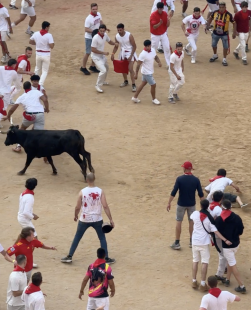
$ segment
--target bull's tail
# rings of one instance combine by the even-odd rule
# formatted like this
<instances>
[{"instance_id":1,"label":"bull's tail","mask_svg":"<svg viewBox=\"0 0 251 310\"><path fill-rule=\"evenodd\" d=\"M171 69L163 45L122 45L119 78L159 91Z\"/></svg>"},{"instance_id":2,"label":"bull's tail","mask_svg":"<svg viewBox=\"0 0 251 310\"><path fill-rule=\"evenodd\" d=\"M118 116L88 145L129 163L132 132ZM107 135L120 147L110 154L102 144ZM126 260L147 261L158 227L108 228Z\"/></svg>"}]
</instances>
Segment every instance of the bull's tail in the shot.
<instances>
[{"instance_id":1,"label":"bull's tail","mask_svg":"<svg viewBox=\"0 0 251 310\"><path fill-rule=\"evenodd\" d=\"M91 160L91 154L85 150L85 140L84 138L79 131L77 131L80 143L79 144L79 155L80 153L83 157L83 161L87 161L86 162L88 165L89 170L94 173L94 168L92 167Z\"/></svg>"}]
</instances>

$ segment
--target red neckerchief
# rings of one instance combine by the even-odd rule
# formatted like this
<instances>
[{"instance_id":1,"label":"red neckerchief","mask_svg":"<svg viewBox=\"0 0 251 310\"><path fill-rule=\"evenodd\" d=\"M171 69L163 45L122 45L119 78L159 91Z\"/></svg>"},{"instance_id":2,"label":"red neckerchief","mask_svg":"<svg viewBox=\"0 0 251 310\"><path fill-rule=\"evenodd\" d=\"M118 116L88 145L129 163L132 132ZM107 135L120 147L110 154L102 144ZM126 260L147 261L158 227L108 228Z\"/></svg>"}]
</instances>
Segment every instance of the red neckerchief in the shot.
<instances>
[{"instance_id":1,"label":"red neckerchief","mask_svg":"<svg viewBox=\"0 0 251 310\"><path fill-rule=\"evenodd\" d=\"M214 297L218 298L221 293L221 290L218 288L212 288L209 290L209 294L213 295Z\"/></svg>"},{"instance_id":2,"label":"red neckerchief","mask_svg":"<svg viewBox=\"0 0 251 310\"><path fill-rule=\"evenodd\" d=\"M194 20L195 19L198 19L202 16L197 17L193 15Z\"/></svg>"},{"instance_id":3,"label":"red neckerchief","mask_svg":"<svg viewBox=\"0 0 251 310\"><path fill-rule=\"evenodd\" d=\"M94 262L93 267L97 268L96 267L98 266L107 262L103 259L98 259Z\"/></svg>"},{"instance_id":4,"label":"red neckerchief","mask_svg":"<svg viewBox=\"0 0 251 310\"><path fill-rule=\"evenodd\" d=\"M148 52L148 49L147 51L145 47L144 50L145 51L149 53L152 51L150 49Z\"/></svg>"},{"instance_id":5,"label":"red neckerchief","mask_svg":"<svg viewBox=\"0 0 251 310\"><path fill-rule=\"evenodd\" d=\"M41 91L40 90L41 86L39 84L37 87L37 90Z\"/></svg>"},{"instance_id":6,"label":"red neckerchief","mask_svg":"<svg viewBox=\"0 0 251 310\"><path fill-rule=\"evenodd\" d=\"M94 16L95 17L98 15L96 14L95 14L91 12L90 11L90 15Z\"/></svg>"},{"instance_id":7,"label":"red neckerchief","mask_svg":"<svg viewBox=\"0 0 251 310\"><path fill-rule=\"evenodd\" d=\"M176 49L174 52L180 59L180 56L182 55L182 51L180 55Z\"/></svg>"},{"instance_id":8,"label":"red neckerchief","mask_svg":"<svg viewBox=\"0 0 251 310\"><path fill-rule=\"evenodd\" d=\"M27 194L29 194L34 195L34 191L27 189L22 193L22 197L23 196ZM26 90L25 89L25 91L26 91ZM29 91L29 90L28 89L28 91Z\"/></svg>"},{"instance_id":9,"label":"red neckerchief","mask_svg":"<svg viewBox=\"0 0 251 310\"><path fill-rule=\"evenodd\" d=\"M4 7L0 2L0 8L3 8Z\"/></svg>"},{"instance_id":10,"label":"red neckerchief","mask_svg":"<svg viewBox=\"0 0 251 310\"><path fill-rule=\"evenodd\" d=\"M41 291L40 287L35 285L32 283L30 284L29 285L25 291L25 294L31 294L36 292Z\"/></svg>"},{"instance_id":11,"label":"red neckerchief","mask_svg":"<svg viewBox=\"0 0 251 310\"><path fill-rule=\"evenodd\" d=\"M99 33L101 32L98 32L98 34L103 40L104 37L105 36Z\"/></svg>"},{"instance_id":12,"label":"red neckerchief","mask_svg":"<svg viewBox=\"0 0 251 310\"><path fill-rule=\"evenodd\" d=\"M48 33L48 31L44 29L42 29L41 28L40 33L42 36Z\"/></svg>"},{"instance_id":13,"label":"red neckerchief","mask_svg":"<svg viewBox=\"0 0 251 310\"><path fill-rule=\"evenodd\" d=\"M8 66L5 66L5 70L14 70L16 69Z\"/></svg>"},{"instance_id":14,"label":"red neckerchief","mask_svg":"<svg viewBox=\"0 0 251 310\"><path fill-rule=\"evenodd\" d=\"M30 62L27 57L26 55L20 55L19 57L18 55L17 62L15 69L17 72L18 68L18 67L21 61L24 60L27 62L26 71L30 71Z\"/></svg>"},{"instance_id":15,"label":"red neckerchief","mask_svg":"<svg viewBox=\"0 0 251 310\"><path fill-rule=\"evenodd\" d=\"M31 91L31 89L27 89L26 88L25 93L29 93L27 92Z\"/></svg>"},{"instance_id":16,"label":"red neckerchief","mask_svg":"<svg viewBox=\"0 0 251 310\"><path fill-rule=\"evenodd\" d=\"M24 272L24 268L21 267L17 265L14 269L13 271L16 272Z\"/></svg>"},{"instance_id":17,"label":"red neckerchief","mask_svg":"<svg viewBox=\"0 0 251 310\"><path fill-rule=\"evenodd\" d=\"M200 220L203 222L207 217L207 215L202 213L200 213Z\"/></svg>"},{"instance_id":18,"label":"red neckerchief","mask_svg":"<svg viewBox=\"0 0 251 310\"><path fill-rule=\"evenodd\" d=\"M211 204L210 202L210 210L213 211L216 206L220 206L219 202L214 202L214 200Z\"/></svg>"},{"instance_id":19,"label":"red neckerchief","mask_svg":"<svg viewBox=\"0 0 251 310\"><path fill-rule=\"evenodd\" d=\"M167 6L167 4L166 0L161 0L162 3L166 6Z\"/></svg>"},{"instance_id":20,"label":"red neckerchief","mask_svg":"<svg viewBox=\"0 0 251 310\"><path fill-rule=\"evenodd\" d=\"M218 179L223 178L223 176L216 176L214 177L209 179L210 182L212 182Z\"/></svg>"},{"instance_id":21,"label":"red neckerchief","mask_svg":"<svg viewBox=\"0 0 251 310\"><path fill-rule=\"evenodd\" d=\"M231 214L233 212L229 210L224 210L224 208L221 213L221 215L220 215L224 222Z\"/></svg>"}]
</instances>

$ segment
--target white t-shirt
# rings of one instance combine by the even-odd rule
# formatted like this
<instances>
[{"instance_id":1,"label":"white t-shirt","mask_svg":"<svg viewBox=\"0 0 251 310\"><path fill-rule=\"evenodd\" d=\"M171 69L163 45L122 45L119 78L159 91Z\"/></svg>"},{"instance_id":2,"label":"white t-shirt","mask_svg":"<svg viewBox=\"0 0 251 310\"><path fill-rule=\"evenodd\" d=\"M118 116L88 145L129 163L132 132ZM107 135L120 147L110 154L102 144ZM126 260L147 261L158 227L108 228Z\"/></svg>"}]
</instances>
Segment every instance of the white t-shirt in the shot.
<instances>
[{"instance_id":1,"label":"white t-shirt","mask_svg":"<svg viewBox=\"0 0 251 310\"><path fill-rule=\"evenodd\" d=\"M227 291L222 291L218 297L218 298L210 294L207 294L203 296L200 307L209 310L227 310L227 303L229 302L233 303L236 297L237 296Z\"/></svg>"},{"instance_id":2,"label":"white t-shirt","mask_svg":"<svg viewBox=\"0 0 251 310\"><path fill-rule=\"evenodd\" d=\"M35 41L36 45L36 55L41 56L50 56L51 49L49 45L50 44L54 43L53 36L49 33L47 33L42 36L39 30L32 35L30 39ZM39 51L43 51L44 52L39 52Z\"/></svg>"},{"instance_id":3,"label":"white t-shirt","mask_svg":"<svg viewBox=\"0 0 251 310\"><path fill-rule=\"evenodd\" d=\"M18 68L19 68L25 71L26 71L27 63L27 61L25 60L23 60L19 63ZM19 80L22 81L23 75L18 73L17 73Z\"/></svg>"},{"instance_id":4,"label":"white t-shirt","mask_svg":"<svg viewBox=\"0 0 251 310\"><path fill-rule=\"evenodd\" d=\"M154 61L156 56L156 52L154 48L153 49L152 47L150 52L144 50L140 53L139 57L139 61L142 61L142 64L141 73L145 75L150 75L154 73Z\"/></svg>"},{"instance_id":5,"label":"white t-shirt","mask_svg":"<svg viewBox=\"0 0 251 310\"><path fill-rule=\"evenodd\" d=\"M23 291L24 289L27 285L27 277L25 272L17 271L19 272L14 271L10 274L9 279L7 293L7 299L6 303L11 306L20 306L24 305L24 303L21 298L21 296L14 297L12 293L12 291Z\"/></svg>"},{"instance_id":6,"label":"white t-shirt","mask_svg":"<svg viewBox=\"0 0 251 310\"><path fill-rule=\"evenodd\" d=\"M12 83L18 90L19 88L19 81L17 73L15 70L5 70L5 66L0 66L0 94L5 95L3 94L11 93L11 89Z\"/></svg>"},{"instance_id":7,"label":"white t-shirt","mask_svg":"<svg viewBox=\"0 0 251 310\"><path fill-rule=\"evenodd\" d=\"M217 206L212 210L211 211L209 206L208 210L212 216L214 218L215 218L221 215L222 209L220 206Z\"/></svg>"},{"instance_id":8,"label":"white t-shirt","mask_svg":"<svg viewBox=\"0 0 251 310\"><path fill-rule=\"evenodd\" d=\"M100 23L102 19L101 15L98 11L96 16L94 16L90 14L87 17L85 21L85 26L86 28L90 28L92 31L96 29L99 29ZM92 39L92 34L87 32L85 32L85 38Z\"/></svg>"},{"instance_id":9,"label":"white t-shirt","mask_svg":"<svg viewBox=\"0 0 251 310\"><path fill-rule=\"evenodd\" d=\"M174 64L174 68L177 74L178 73L182 73L182 67L181 65L184 58L184 53L183 50L181 56L179 56L174 53L171 54L170 59L170 63ZM169 66L169 71L171 71L170 67Z\"/></svg>"},{"instance_id":10,"label":"white t-shirt","mask_svg":"<svg viewBox=\"0 0 251 310\"><path fill-rule=\"evenodd\" d=\"M175 11L175 7L173 1L174 0L166 0L167 5L164 5L164 10L167 14L168 12L168 7L170 7L170 10ZM152 13L157 10L157 3L162 1L158 0L154 0L153 6L151 12Z\"/></svg>"},{"instance_id":11,"label":"white t-shirt","mask_svg":"<svg viewBox=\"0 0 251 310\"><path fill-rule=\"evenodd\" d=\"M8 16L9 18L9 15L8 10L4 7L2 8L0 8L0 31L8 31L8 23L6 19Z\"/></svg>"},{"instance_id":12,"label":"white t-shirt","mask_svg":"<svg viewBox=\"0 0 251 310\"><path fill-rule=\"evenodd\" d=\"M110 42L110 40L109 36L105 33L103 38L98 34L97 34L93 37L91 47L94 47L98 50L104 52L105 41L106 42ZM106 55L98 54L91 52L91 58L95 58L102 59Z\"/></svg>"},{"instance_id":13,"label":"white t-shirt","mask_svg":"<svg viewBox=\"0 0 251 310\"><path fill-rule=\"evenodd\" d=\"M33 214L34 196L35 195L29 194L22 195L21 193L19 200L19 206L18 217L18 221L29 221L33 219L34 218Z\"/></svg>"},{"instance_id":14,"label":"white t-shirt","mask_svg":"<svg viewBox=\"0 0 251 310\"><path fill-rule=\"evenodd\" d=\"M224 192L225 188L233 183L234 182L230 179L226 177L222 177L222 178L217 179L209 184L205 189L207 191L209 191L207 198L211 204L212 201L212 196L215 191L220 191Z\"/></svg>"},{"instance_id":15,"label":"white t-shirt","mask_svg":"<svg viewBox=\"0 0 251 310\"><path fill-rule=\"evenodd\" d=\"M2 245L0 243L0 254L3 250L4 252L4 249Z\"/></svg>"},{"instance_id":16,"label":"white t-shirt","mask_svg":"<svg viewBox=\"0 0 251 310\"><path fill-rule=\"evenodd\" d=\"M25 8L29 7L29 3L27 1L23 0L21 1L21 5L24 9ZM32 5L33 8L35 5L35 0L30 0L30 1Z\"/></svg>"},{"instance_id":17,"label":"white t-shirt","mask_svg":"<svg viewBox=\"0 0 251 310\"><path fill-rule=\"evenodd\" d=\"M86 187L81 191L82 193L82 199L81 214L79 220L82 222L94 222L101 221L102 219L102 206L101 199L102 189L98 187Z\"/></svg>"},{"instance_id":18,"label":"white t-shirt","mask_svg":"<svg viewBox=\"0 0 251 310\"><path fill-rule=\"evenodd\" d=\"M38 91L43 92L41 91L45 90L43 86L42 85L38 85L40 86L40 90ZM38 90L36 87L32 86L31 85L31 89L34 90Z\"/></svg>"},{"instance_id":19,"label":"white t-shirt","mask_svg":"<svg viewBox=\"0 0 251 310\"><path fill-rule=\"evenodd\" d=\"M17 99L15 103L16 104L22 104L24 108L25 111L30 113L35 112L44 112L44 108L39 99L43 96L43 95L44 94L37 90L32 90L28 92L23 94L19 97Z\"/></svg>"},{"instance_id":20,"label":"white t-shirt","mask_svg":"<svg viewBox=\"0 0 251 310\"><path fill-rule=\"evenodd\" d=\"M199 28L202 23L203 26L206 22L205 19L201 16L197 19L192 16L194 15L190 15L186 17L185 17L182 22L186 25L186 28L187 32L192 34L193 35L198 35L199 33Z\"/></svg>"},{"instance_id":21,"label":"white t-shirt","mask_svg":"<svg viewBox=\"0 0 251 310\"><path fill-rule=\"evenodd\" d=\"M21 298L24 301L25 305L25 310L45 310L45 305L44 307L45 301L44 296L42 292L43 291L39 291L31 294L25 294L25 289L26 291L27 286L26 286L22 295Z\"/></svg>"},{"instance_id":22,"label":"white t-shirt","mask_svg":"<svg viewBox=\"0 0 251 310\"><path fill-rule=\"evenodd\" d=\"M205 225L206 230L205 230L200 219L200 212L198 211L194 211L191 215L190 217L193 221L194 222L194 226L192 236L192 244L200 246L201 245L208 245L211 243L210 239L210 235L205 231L207 230L209 232L213 232L217 231L217 227L216 229L215 225L211 224L210 220L207 218L203 221L204 227Z\"/></svg>"}]
</instances>

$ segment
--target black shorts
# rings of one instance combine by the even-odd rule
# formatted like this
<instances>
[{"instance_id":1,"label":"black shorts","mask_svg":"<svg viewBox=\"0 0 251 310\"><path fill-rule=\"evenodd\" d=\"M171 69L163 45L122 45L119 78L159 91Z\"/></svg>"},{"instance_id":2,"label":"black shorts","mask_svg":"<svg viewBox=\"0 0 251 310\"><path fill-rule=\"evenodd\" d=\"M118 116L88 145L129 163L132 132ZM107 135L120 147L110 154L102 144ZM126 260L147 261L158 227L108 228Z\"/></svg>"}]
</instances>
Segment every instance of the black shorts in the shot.
<instances>
[{"instance_id":1,"label":"black shorts","mask_svg":"<svg viewBox=\"0 0 251 310\"><path fill-rule=\"evenodd\" d=\"M236 201L237 195L234 195L230 193L225 193L224 192L223 199L227 199L228 200L232 203L235 203Z\"/></svg>"}]
</instances>

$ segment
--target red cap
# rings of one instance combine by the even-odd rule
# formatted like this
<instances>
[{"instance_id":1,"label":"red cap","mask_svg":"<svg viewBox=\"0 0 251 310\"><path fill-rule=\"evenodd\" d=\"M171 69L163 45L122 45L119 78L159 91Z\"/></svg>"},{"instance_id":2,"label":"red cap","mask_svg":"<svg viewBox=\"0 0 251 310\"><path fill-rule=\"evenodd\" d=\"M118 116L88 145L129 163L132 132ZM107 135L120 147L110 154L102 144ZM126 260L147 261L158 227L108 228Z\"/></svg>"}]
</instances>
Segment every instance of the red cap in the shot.
<instances>
[{"instance_id":1,"label":"red cap","mask_svg":"<svg viewBox=\"0 0 251 310\"><path fill-rule=\"evenodd\" d=\"M187 162L183 162L185 163L180 167L184 167L186 169L193 169L192 163L188 161Z\"/></svg>"}]
</instances>

